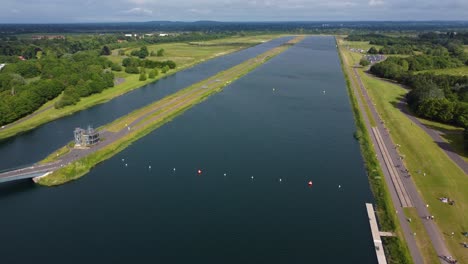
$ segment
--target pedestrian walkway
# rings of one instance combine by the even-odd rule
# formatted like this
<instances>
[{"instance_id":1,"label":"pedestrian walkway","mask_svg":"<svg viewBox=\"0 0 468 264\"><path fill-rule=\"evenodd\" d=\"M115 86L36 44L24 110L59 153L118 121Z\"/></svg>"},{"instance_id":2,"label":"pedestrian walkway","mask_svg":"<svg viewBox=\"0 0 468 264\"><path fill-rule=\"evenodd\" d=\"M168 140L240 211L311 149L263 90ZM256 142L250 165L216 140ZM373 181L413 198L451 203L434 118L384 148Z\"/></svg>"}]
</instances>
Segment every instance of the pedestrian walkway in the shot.
<instances>
[{"instance_id":1,"label":"pedestrian walkway","mask_svg":"<svg viewBox=\"0 0 468 264\"><path fill-rule=\"evenodd\" d=\"M376 216L373 207L373 205L369 203L366 203L366 206L369 219L372 236L376 252L377 258L379 264L386 264L387 262L385 255L381 238L377 223Z\"/></svg>"},{"instance_id":2,"label":"pedestrian walkway","mask_svg":"<svg viewBox=\"0 0 468 264\"><path fill-rule=\"evenodd\" d=\"M394 163L390 155L381 135L379 131L376 127L372 127L372 131L382 155L387 169L390 175L393 184L397 193L400 203L402 207L413 207L412 202L404 185L401 180L400 176L397 171Z\"/></svg>"}]
</instances>

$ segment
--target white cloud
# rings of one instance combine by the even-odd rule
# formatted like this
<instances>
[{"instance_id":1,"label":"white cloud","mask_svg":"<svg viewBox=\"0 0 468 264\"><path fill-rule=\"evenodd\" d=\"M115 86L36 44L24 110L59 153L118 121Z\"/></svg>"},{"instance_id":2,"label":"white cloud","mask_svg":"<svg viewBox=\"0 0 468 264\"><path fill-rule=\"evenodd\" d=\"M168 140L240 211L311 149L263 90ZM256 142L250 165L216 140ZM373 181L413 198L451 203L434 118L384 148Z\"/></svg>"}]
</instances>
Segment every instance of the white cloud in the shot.
<instances>
[{"instance_id":1,"label":"white cloud","mask_svg":"<svg viewBox=\"0 0 468 264\"><path fill-rule=\"evenodd\" d=\"M138 7L123 11L120 12L120 13L129 15L142 16L151 16L153 13L153 11L148 9Z\"/></svg>"},{"instance_id":2,"label":"white cloud","mask_svg":"<svg viewBox=\"0 0 468 264\"><path fill-rule=\"evenodd\" d=\"M369 2L369 6L379 6L384 4L384 1L382 0L370 0Z\"/></svg>"},{"instance_id":3,"label":"white cloud","mask_svg":"<svg viewBox=\"0 0 468 264\"><path fill-rule=\"evenodd\" d=\"M212 10L208 9L203 9L191 8L193 9L189 9L188 11L196 14L208 14L212 12Z\"/></svg>"}]
</instances>

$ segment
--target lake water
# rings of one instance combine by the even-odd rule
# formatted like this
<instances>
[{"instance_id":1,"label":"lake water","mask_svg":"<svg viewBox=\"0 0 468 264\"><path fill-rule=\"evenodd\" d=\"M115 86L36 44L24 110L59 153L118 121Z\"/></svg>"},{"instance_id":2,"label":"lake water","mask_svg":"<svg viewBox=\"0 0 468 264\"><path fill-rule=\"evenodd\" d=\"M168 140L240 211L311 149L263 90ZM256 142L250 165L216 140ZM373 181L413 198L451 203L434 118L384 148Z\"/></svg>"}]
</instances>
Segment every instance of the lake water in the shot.
<instances>
[{"instance_id":1,"label":"lake water","mask_svg":"<svg viewBox=\"0 0 468 264\"><path fill-rule=\"evenodd\" d=\"M333 36L307 38L211 97L135 143L122 152L99 165L78 181L54 188L38 187L28 181L13 182L0 185L1 233L0 247L2 263L377 263L364 202L373 201L357 143L353 137L355 126Z\"/></svg>"}]
</instances>

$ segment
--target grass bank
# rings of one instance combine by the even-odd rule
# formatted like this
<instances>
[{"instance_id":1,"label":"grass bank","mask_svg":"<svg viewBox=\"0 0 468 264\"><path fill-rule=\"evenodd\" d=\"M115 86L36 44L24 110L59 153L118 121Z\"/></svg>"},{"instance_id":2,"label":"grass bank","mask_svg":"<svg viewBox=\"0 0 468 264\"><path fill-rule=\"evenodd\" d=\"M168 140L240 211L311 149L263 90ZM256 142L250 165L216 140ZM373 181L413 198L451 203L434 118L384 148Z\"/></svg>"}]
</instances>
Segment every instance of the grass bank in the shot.
<instances>
[{"instance_id":1,"label":"grass bank","mask_svg":"<svg viewBox=\"0 0 468 264\"><path fill-rule=\"evenodd\" d=\"M225 71L219 73L205 80L190 86L141 109L135 111L103 127L102 129L111 129L115 131L119 131L126 128L126 124L132 124L132 131L106 146L60 169L45 177L40 178L37 183L48 186L52 186L62 184L79 178L84 175L93 167L99 163L113 156L127 147L133 142L146 135L166 123L193 106L207 99L209 96L222 90L224 86L241 77L280 53L287 49L288 45L284 45L266 52L254 58L248 60ZM49 161L53 161L57 155L61 153L62 148L56 153L52 153L49 157ZM301 40L303 38L295 38L294 43ZM222 79L222 82L215 82ZM181 100L172 100L177 98ZM163 109L160 108L164 105Z\"/></svg>"},{"instance_id":2,"label":"grass bank","mask_svg":"<svg viewBox=\"0 0 468 264\"><path fill-rule=\"evenodd\" d=\"M401 145L399 149L400 154L405 156L405 164L412 174L412 178L424 200L429 204L430 213L435 216L437 225L444 236L446 242L452 254L462 263L468 262L468 251L460 243L466 240L461 233L468 230L468 214L463 212L468 212L468 177L421 128L414 124L394 105L407 91L398 85L383 81L367 75L361 71L358 71L364 83L381 116L385 121L393 141ZM438 201L438 197L449 197L457 202L451 206ZM455 233L453 238L446 234Z\"/></svg>"},{"instance_id":3,"label":"grass bank","mask_svg":"<svg viewBox=\"0 0 468 264\"><path fill-rule=\"evenodd\" d=\"M161 73L154 79L148 79L145 81L139 81L139 74L129 74L122 72L115 72L116 77L125 78L124 82L106 90L98 94L83 98L75 105L65 107L61 109L56 109L52 106L61 98L58 97L50 101L30 115L18 121L6 126L4 129L0 129L0 140L4 139L35 128L41 125L60 118L91 107L98 104L104 103L116 97L175 73L179 71L193 66L204 61L250 47L281 36L282 35L259 35L261 36L238 37L231 37L214 41L200 42L200 45L191 45L187 43L169 43L149 46L150 51L163 48L167 51L164 57L149 57L149 59L158 60L174 60L177 64L177 68L168 72L165 74ZM125 56L117 56L118 52L113 51L113 55L107 57L113 62L120 63Z\"/></svg>"},{"instance_id":4,"label":"grass bank","mask_svg":"<svg viewBox=\"0 0 468 264\"><path fill-rule=\"evenodd\" d=\"M349 61L349 59L344 59L343 56L346 56L344 48L339 44L339 51L342 69L345 78L352 109L354 115L356 128L355 137L359 142L367 173L376 204L376 212L381 230L386 231L391 231L397 234L397 237L385 238L384 243L385 252L388 263L413 263L412 259L402 233L388 189L385 182L382 170L378 161L368 132L362 115L368 113L361 113L355 93L353 91L353 85L357 88L356 80L351 81L349 76L353 76L351 72L351 65L347 65L344 60Z\"/></svg>"}]
</instances>

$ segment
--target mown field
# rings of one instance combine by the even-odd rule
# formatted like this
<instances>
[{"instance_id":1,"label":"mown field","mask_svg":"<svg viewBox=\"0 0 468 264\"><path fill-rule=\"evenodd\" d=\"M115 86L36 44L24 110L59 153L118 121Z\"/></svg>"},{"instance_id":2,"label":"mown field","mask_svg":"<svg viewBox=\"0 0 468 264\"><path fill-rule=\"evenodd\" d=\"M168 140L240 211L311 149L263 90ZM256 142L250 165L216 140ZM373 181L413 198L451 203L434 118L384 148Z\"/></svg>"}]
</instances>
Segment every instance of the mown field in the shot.
<instances>
[{"instance_id":1,"label":"mown field","mask_svg":"<svg viewBox=\"0 0 468 264\"><path fill-rule=\"evenodd\" d=\"M33 113L31 118L17 122L11 125L7 125L5 129L0 130L0 139L6 138L31 129L43 124L64 116L70 115L76 112L98 104L106 102L116 97L181 70L192 66L196 64L212 58L230 53L279 37L281 35L259 35L261 36L238 37L231 37L214 41L200 42L196 45L191 45L187 43L169 43L165 44L148 46L149 51L165 48L165 56L161 57L147 57L156 60L174 60L177 64L177 68L168 72L165 74L161 73L154 79L148 79L145 81L139 81L139 74L128 74L124 72L114 72L116 78L125 78L124 82L106 90L98 94L83 98L75 105L68 106L60 109L56 109L52 106L60 99L60 96L50 101ZM113 55L107 56L112 62L121 63L124 56L117 56L118 52L114 50Z\"/></svg>"},{"instance_id":2,"label":"mown field","mask_svg":"<svg viewBox=\"0 0 468 264\"><path fill-rule=\"evenodd\" d=\"M380 114L385 121L394 142L400 144L400 154L405 155L405 162L424 200L430 205L429 210L434 217L451 251L461 264L468 261L468 251L459 244L467 239L462 236L462 232L467 231L468 227L468 205L468 177L443 151L422 129L415 125L393 104L406 94L406 90L395 84L385 82L369 76L360 70L361 77ZM457 202L452 206L442 203L437 199L441 197L449 197ZM454 238L448 236L451 232L455 232Z\"/></svg>"}]
</instances>

